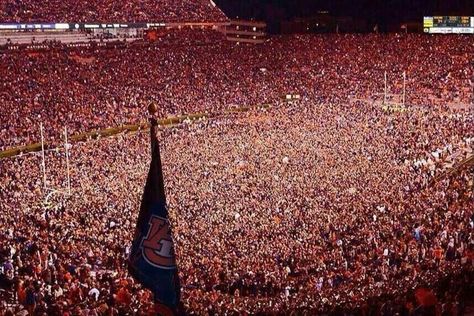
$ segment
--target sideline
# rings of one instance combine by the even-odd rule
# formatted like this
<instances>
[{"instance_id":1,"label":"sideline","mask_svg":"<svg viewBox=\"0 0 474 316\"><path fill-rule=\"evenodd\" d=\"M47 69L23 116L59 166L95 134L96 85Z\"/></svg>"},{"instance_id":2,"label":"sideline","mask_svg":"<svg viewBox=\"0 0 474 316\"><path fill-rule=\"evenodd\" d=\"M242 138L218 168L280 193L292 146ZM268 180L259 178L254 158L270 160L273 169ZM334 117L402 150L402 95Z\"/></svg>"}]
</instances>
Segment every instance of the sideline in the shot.
<instances>
[{"instance_id":1,"label":"sideline","mask_svg":"<svg viewBox=\"0 0 474 316\"><path fill-rule=\"evenodd\" d=\"M266 103L254 106L245 106L228 109L221 112L209 113L195 113L187 115L182 115L173 117L165 118L158 120L158 125L167 127L171 127L187 120L194 121L203 118L215 118L224 115L251 111L257 109L267 109L271 107L271 104ZM142 123L123 125L105 129L95 130L73 135L69 138L69 142L71 143L87 141L91 139L114 136L123 132L132 132L149 129L150 125L147 121ZM0 159L16 157L25 154L41 151L41 143L37 143L9 148L0 152ZM56 145L51 142L45 142L44 146L45 150L49 150L58 148L64 145Z\"/></svg>"}]
</instances>

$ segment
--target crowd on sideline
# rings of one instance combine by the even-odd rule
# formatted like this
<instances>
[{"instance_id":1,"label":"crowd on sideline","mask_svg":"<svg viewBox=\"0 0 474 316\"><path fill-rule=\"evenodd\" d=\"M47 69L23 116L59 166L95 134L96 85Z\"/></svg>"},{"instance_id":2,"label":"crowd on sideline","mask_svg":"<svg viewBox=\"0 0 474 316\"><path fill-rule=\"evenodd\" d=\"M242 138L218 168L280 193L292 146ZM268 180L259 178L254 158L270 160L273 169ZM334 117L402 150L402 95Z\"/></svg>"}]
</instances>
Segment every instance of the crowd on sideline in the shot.
<instances>
[{"instance_id":1,"label":"crowd on sideline","mask_svg":"<svg viewBox=\"0 0 474 316\"><path fill-rule=\"evenodd\" d=\"M131 0L127 1L107 0L81 0L77 1L67 0L45 0L41 1L31 0L5 0L0 3L0 23L9 23L13 22L22 23L95 23L125 23L142 22L149 23L172 22L218 22L228 20L216 5L209 0Z\"/></svg>"},{"instance_id":2,"label":"crowd on sideline","mask_svg":"<svg viewBox=\"0 0 474 316\"><path fill-rule=\"evenodd\" d=\"M432 170L410 163L448 145L456 152L456 145L474 136L472 115L437 106L395 113L384 111L379 105L344 101L342 88L329 102L320 102L309 93L295 105L281 103L268 109L204 120L160 131L164 176L182 289L182 309L189 314L257 314L398 315L462 315L473 298L474 222L473 169L467 169L435 184L426 185ZM70 161L72 195L43 190L39 155L32 154L0 161L0 240L1 286L5 299L1 299L3 315L146 315L150 313L151 295L132 280L127 271L126 262L150 159L148 132L139 132L72 145ZM66 189L66 167L63 151L51 151L46 156L48 189ZM207 89L194 89L209 103L207 92L217 88L210 84ZM185 90L189 77L183 76L173 88ZM195 78L221 78L216 74L196 72ZM109 71L120 73L120 63L116 60ZM193 69L195 61L191 57L183 68ZM218 70L227 60L212 60ZM270 73L279 71L276 65L267 64ZM230 90L227 98L245 96ZM171 56L162 60L163 66L176 59ZM138 87L147 86L148 78L137 82ZM129 86L123 81L117 84L125 90ZM224 72L239 87L231 78L239 73ZM76 81L70 85L78 89L82 84ZM116 119L128 113L115 112ZM278 85L288 79L284 75ZM262 95L271 90L262 88ZM434 168L442 168L441 161Z\"/></svg>"},{"instance_id":3,"label":"crowd on sideline","mask_svg":"<svg viewBox=\"0 0 474 316\"><path fill-rule=\"evenodd\" d=\"M401 95L403 83L402 74L406 72L406 103L411 106L415 105L440 107L472 104L474 69L471 59L474 41L472 36L443 36L386 34L342 35L333 34L317 35L275 36L260 45L240 45L223 40L223 35L214 31L186 30L161 33L154 42L124 44L114 50L108 47L74 48L56 47L50 50L25 50L0 52L0 115L7 124L0 125L0 150L14 146L40 142L39 123L45 125L47 141L60 141L59 133L65 126L74 133L138 122L142 109L150 103L159 104L159 117L205 111L218 111L230 107L279 102L285 94L299 94L303 99L321 102L346 102L350 100L367 99L371 102L383 99L384 73L388 73L388 90L390 94Z\"/></svg>"}]
</instances>

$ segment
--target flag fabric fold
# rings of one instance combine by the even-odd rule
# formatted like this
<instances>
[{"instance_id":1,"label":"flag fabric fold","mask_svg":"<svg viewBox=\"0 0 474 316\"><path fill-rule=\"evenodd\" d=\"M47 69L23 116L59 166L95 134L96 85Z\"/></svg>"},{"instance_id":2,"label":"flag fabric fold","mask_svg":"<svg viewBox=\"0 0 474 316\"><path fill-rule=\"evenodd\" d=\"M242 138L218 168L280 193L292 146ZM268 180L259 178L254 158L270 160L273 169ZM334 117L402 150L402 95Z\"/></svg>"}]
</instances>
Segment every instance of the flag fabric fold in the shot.
<instances>
[{"instance_id":1,"label":"flag fabric fold","mask_svg":"<svg viewBox=\"0 0 474 316\"><path fill-rule=\"evenodd\" d=\"M157 120L152 119L150 128L151 138L151 152L152 158L141 203L140 210L128 263L129 272L141 284L153 292L159 315L172 315L176 313L180 298L180 288L170 224L168 217L159 145L156 133Z\"/></svg>"}]
</instances>

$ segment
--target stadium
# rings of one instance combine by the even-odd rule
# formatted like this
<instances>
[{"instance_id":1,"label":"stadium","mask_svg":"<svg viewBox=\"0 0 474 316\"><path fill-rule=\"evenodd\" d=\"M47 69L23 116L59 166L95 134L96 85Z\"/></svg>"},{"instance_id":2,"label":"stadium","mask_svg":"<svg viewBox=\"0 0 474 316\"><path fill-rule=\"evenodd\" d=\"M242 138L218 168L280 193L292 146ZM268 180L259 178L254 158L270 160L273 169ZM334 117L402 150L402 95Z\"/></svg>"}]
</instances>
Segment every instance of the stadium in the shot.
<instances>
[{"instance_id":1,"label":"stadium","mask_svg":"<svg viewBox=\"0 0 474 316\"><path fill-rule=\"evenodd\" d=\"M359 5L348 1L268 1L150 0L140 1L0 0L0 316L23 315L385 315L474 315L474 8L471 1L367 1Z\"/></svg>"}]
</instances>

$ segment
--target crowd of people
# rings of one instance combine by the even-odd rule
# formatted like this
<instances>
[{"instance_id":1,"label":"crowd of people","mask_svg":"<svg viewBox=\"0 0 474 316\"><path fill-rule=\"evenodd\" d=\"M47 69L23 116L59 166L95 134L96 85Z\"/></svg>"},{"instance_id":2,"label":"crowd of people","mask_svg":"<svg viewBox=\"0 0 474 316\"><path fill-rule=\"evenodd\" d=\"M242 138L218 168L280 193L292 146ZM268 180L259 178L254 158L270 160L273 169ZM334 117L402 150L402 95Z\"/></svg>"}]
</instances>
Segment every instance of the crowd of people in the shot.
<instances>
[{"instance_id":1,"label":"crowd of people","mask_svg":"<svg viewBox=\"0 0 474 316\"><path fill-rule=\"evenodd\" d=\"M158 117L200 112L219 112L228 108L267 103L272 107L191 122L160 130L165 182L182 289L182 310L188 314L239 314L428 315L462 315L474 298L474 169L464 169L435 183L433 179L473 153L474 113L465 105L473 104L473 37L384 34L276 36L261 45L238 45L221 40L221 33L188 29L161 33L154 42L136 42L115 47L65 48L58 44L51 50L0 52L0 149L39 141L38 123L43 123L47 142L57 140L65 125L74 133L143 121L145 108L152 102L159 106ZM40 154L29 153L0 161L0 315L152 315L151 295L128 275L126 263L150 158L148 133L140 132L71 144L68 168L63 148L46 152L46 189L44 185ZM390 111L379 105L387 71L390 94L402 94L402 72L407 74L407 94L405 111ZM141 20L140 13L103 1L92 18L114 17ZM17 1L4 4L9 16L39 18L44 14L32 1ZM77 12L84 12L99 4L79 2ZM297 102L282 101L285 94L300 94ZM62 18L61 4L49 16ZM154 13L142 1L147 20ZM70 171L71 193L67 188L67 167Z\"/></svg>"},{"instance_id":2,"label":"crowd of people","mask_svg":"<svg viewBox=\"0 0 474 316\"><path fill-rule=\"evenodd\" d=\"M220 10L211 0L183 0L179 1L167 0L131 0L127 1L107 0L82 0L78 1L46 0L41 2L33 0L5 0L0 3L0 23L10 22L25 23L37 22L48 23L90 23L94 22L107 23L121 23L144 22L148 23L169 22L218 22L228 20Z\"/></svg>"},{"instance_id":3,"label":"crowd of people","mask_svg":"<svg viewBox=\"0 0 474 316\"><path fill-rule=\"evenodd\" d=\"M59 140L59 133L65 125L73 133L137 122L141 109L152 101L160 105L159 117L197 112L218 111L229 107L278 102L285 94L299 94L302 98L328 102L343 102L353 99L381 100L384 89L384 73L388 72L388 93L402 95L402 73L406 71L406 103L410 105L428 105L437 106L472 104L474 69L472 61L473 36L441 37L425 35L371 34L276 36L261 45L238 45L223 40L223 35L214 31L184 29L179 31L163 32L155 42L123 44L114 49L108 47L68 48L55 47L50 50L23 50L0 52L0 116L10 123L0 125L0 150L13 146L34 143L40 141L39 122L46 126L46 140Z\"/></svg>"},{"instance_id":4,"label":"crowd of people","mask_svg":"<svg viewBox=\"0 0 474 316\"><path fill-rule=\"evenodd\" d=\"M474 132L472 112L453 116L453 110L436 107L391 113L374 104L331 102L320 103L315 100L302 100L297 104L281 103L271 108L190 123L160 131L165 182L182 289L182 308L188 314L273 314L396 315L463 315L473 292L474 218L473 169L468 169L434 184L427 184L431 171L407 163L458 140L471 138ZM48 152L46 158L48 192L43 189L39 155L28 155L2 160L0 166L0 238L1 282L6 297L2 302L7 315L145 315L151 313L151 296L128 276L126 262L150 158L148 132L138 132L73 145L70 151L71 195L66 194L66 167L63 150Z\"/></svg>"}]
</instances>

